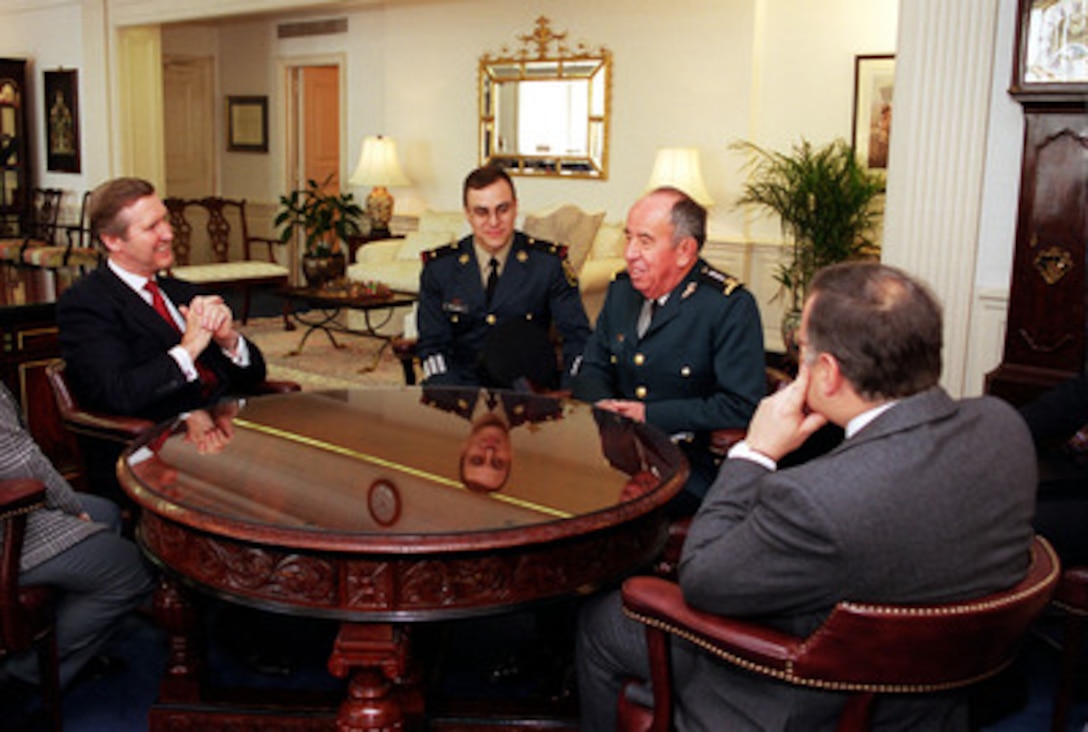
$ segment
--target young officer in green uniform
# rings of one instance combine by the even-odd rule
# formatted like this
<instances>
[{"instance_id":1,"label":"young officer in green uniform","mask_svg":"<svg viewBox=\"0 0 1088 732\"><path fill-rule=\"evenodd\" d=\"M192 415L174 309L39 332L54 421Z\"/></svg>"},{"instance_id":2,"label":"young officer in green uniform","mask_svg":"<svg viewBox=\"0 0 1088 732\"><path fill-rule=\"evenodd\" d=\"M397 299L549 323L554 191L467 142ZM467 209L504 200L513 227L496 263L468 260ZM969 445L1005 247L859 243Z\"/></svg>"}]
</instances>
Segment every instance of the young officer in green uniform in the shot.
<instances>
[{"instance_id":1,"label":"young officer in green uniform","mask_svg":"<svg viewBox=\"0 0 1088 732\"><path fill-rule=\"evenodd\" d=\"M577 279L567 259L565 247L534 239L514 230L518 210L513 182L500 167L482 167L470 173L463 184L463 205L473 233L457 243L424 253L420 292L417 349L427 385L477 385L512 388L555 388L565 383L591 332L581 299ZM562 340L562 375L549 334L552 323Z\"/></svg>"},{"instance_id":2,"label":"young officer in green uniform","mask_svg":"<svg viewBox=\"0 0 1088 732\"><path fill-rule=\"evenodd\" d=\"M713 268L700 257L706 230L706 210L679 190L662 187L641 198L630 210L626 225L626 269L609 287L604 305L572 385L574 397L659 427L681 444L691 464L691 478L672 506L676 514L692 514L717 473L718 461L709 449L712 430L746 427L760 399L767 394L761 320L754 298L736 279Z\"/></svg>"}]
</instances>

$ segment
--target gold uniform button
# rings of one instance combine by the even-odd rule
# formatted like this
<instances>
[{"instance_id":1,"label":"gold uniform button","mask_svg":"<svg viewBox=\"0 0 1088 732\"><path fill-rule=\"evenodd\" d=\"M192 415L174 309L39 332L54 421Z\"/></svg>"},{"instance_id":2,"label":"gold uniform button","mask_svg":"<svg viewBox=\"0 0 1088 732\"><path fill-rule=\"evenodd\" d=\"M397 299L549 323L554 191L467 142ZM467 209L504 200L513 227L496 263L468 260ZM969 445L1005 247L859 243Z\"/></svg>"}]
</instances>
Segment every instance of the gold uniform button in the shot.
<instances>
[{"instance_id":1,"label":"gold uniform button","mask_svg":"<svg viewBox=\"0 0 1088 732\"><path fill-rule=\"evenodd\" d=\"M485 319L487 324L490 325L494 325L496 322L496 318L494 314L488 314Z\"/></svg>"},{"instance_id":2,"label":"gold uniform button","mask_svg":"<svg viewBox=\"0 0 1088 732\"><path fill-rule=\"evenodd\" d=\"M452 316L451 317L451 322L456 323L460 322L459 321L459 317L458 315L454 315Z\"/></svg>"},{"instance_id":3,"label":"gold uniform button","mask_svg":"<svg viewBox=\"0 0 1088 732\"><path fill-rule=\"evenodd\" d=\"M645 399L647 392L647 388L644 386L638 386L635 390L635 394L637 398L641 399Z\"/></svg>"},{"instance_id":4,"label":"gold uniform button","mask_svg":"<svg viewBox=\"0 0 1088 732\"><path fill-rule=\"evenodd\" d=\"M639 366L643 365L645 361L645 357L644 354L638 353L633 358L634 365Z\"/></svg>"},{"instance_id":5,"label":"gold uniform button","mask_svg":"<svg viewBox=\"0 0 1088 732\"><path fill-rule=\"evenodd\" d=\"M617 358L615 355L611 355L610 358L610 363L615 364L617 363Z\"/></svg>"},{"instance_id":6,"label":"gold uniform button","mask_svg":"<svg viewBox=\"0 0 1088 732\"><path fill-rule=\"evenodd\" d=\"M533 315L532 313L528 313L527 315L526 313L526 320L528 321L532 321L533 319Z\"/></svg>"},{"instance_id":7,"label":"gold uniform button","mask_svg":"<svg viewBox=\"0 0 1088 732\"><path fill-rule=\"evenodd\" d=\"M691 373L691 369L690 366L683 366L680 371L680 374L684 377L690 377Z\"/></svg>"}]
</instances>

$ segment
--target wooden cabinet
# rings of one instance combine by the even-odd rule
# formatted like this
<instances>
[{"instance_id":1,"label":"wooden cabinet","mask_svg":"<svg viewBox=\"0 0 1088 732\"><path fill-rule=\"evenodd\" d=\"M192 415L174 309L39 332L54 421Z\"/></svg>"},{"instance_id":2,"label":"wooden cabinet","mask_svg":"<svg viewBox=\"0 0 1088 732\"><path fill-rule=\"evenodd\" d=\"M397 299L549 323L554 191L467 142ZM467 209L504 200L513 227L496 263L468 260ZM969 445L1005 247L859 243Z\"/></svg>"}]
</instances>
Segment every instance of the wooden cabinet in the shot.
<instances>
[{"instance_id":1,"label":"wooden cabinet","mask_svg":"<svg viewBox=\"0 0 1088 732\"><path fill-rule=\"evenodd\" d=\"M30 204L31 174L29 159L29 134L27 106L29 102L26 86L27 62L21 59L0 58L0 237L13 237L19 235L26 208Z\"/></svg>"},{"instance_id":2,"label":"wooden cabinet","mask_svg":"<svg viewBox=\"0 0 1088 732\"><path fill-rule=\"evenodd\" d=\"M1003 359L998 368L986 376L986 390L1019 405L1052 386L1085 371L1088 284L1086 251L1088 238L1088 75L1076 52L1080 38L1071 32L1067 3L1048 0L1019 0L1012 79L1009 91L1023 106L1025 130L1016 238Z\"/></svg>"},{"instance_id":3,"label":"wooden cabinet","mask_svg":"<svg viewBox=\"0 0 1088 732\"><path fill-rule=\"evenodd\" d=\"M1024 102L1025 134L1018 219L1004 353L1001 365L987 376L987 391L1017 404L1084 370L1086 353L1086 315L1085 300L1088 295L1086 244L1088 240L1088 110L1083 101Z\"/></svg>"}]
</instances>

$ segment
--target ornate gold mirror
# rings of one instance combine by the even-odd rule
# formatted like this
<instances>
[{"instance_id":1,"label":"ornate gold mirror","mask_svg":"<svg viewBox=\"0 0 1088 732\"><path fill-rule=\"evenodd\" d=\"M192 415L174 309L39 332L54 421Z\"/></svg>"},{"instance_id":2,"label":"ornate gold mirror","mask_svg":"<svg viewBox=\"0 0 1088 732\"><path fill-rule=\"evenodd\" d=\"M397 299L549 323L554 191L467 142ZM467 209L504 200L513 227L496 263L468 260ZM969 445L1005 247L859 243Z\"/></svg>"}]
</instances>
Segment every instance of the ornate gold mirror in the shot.
<instances>
[{"instance_id":1,"label":"ornate gold mirror","mask_svg":"<svg viewBox=\"0 0 1088 732\"><path fill-rule=\"evenodd\" d=\"M591 50L581 43L572 51L564 43L567 33L553 33L548 18L539 17L532 34L518 36L522 47L512 52L504 47L498 56L484 54L479 63L480 164L498 163L514 175L569 177L606 179L608 172L608 137L611 89L611 52L602 47Z\"/></svg>"}]
</instances>

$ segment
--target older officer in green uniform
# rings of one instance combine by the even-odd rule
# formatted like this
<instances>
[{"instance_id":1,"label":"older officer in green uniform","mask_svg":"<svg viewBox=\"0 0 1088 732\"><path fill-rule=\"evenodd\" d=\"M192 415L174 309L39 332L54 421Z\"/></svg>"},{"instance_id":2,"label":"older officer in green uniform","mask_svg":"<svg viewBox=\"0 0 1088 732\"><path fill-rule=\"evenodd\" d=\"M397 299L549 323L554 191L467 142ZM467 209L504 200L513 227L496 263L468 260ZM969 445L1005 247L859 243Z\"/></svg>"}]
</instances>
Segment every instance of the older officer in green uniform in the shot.
<instances>
[{"instance_id":1,"label":"older officer in green uniform","mask_svg":"<svg viewBox=\"0 0 1088 732\"><path fill-rule=\"evenodd\" d=\"M512 181L500 167L482 167L471 172L463 184L463 205L473 233L457 243L424 253L420 290L417 351L427 385L474 385L521 388L554 388L560 385L559 365L548 333L553 322L561 339L563 356L562 381L564 385L591 332L581 299L577 279L567 259L565 247L537 240L514 230L518 205Z\"/></svg>"},{"instance_id":2,"label":"older officer in green uniform","mask_svg":"<svg viewBox=\"0 0 1088 732\"><path fill-rule=\"evenodd\" d=\"M716 474L717 461L708 449L711 430L746 427L760 399L766 394L765 361L760 317L754 297L734 278L711 267L699 254L705 240L706 210L680 190L660 187L639 200L629 212L625 231L627 268L609 287L604 305L572 386L574 397L660 428L682 444L693 470L684 491L673 501L676 514L693 513Z\"/></svg>"}]
</instances>

